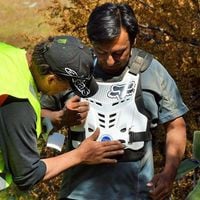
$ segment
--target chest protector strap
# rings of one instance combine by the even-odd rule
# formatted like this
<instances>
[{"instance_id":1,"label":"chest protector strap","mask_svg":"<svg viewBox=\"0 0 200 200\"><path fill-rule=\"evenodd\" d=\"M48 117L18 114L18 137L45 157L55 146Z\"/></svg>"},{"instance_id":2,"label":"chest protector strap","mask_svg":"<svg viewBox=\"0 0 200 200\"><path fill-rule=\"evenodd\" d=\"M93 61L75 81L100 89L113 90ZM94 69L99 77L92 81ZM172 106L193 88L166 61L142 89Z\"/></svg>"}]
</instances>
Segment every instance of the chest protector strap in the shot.
<instances>
[{"instance_id":1,"label":"chest protector strap","mask_svg":"<svg viewBox=\"0 0 200 200\"><path fill-rule=\"evenodd\" d=\"M144 72L149 66L151 63L153 58L152 54L150 54L140 49L134 48L132 51L132 55L129 62L128 67L129 65L129 72L133 74L134 75ZM151 120L150 122L151 117L150 114L145 108L143 100L142 93L141 83L139 84L138 85L137 92L135 100L136 100L135 102L139 111L147 116L149 120L148 123L147 131L142 133L143 134L139 133L130 131L129 134L129 138L130 142L139 141L147 141L152 139L151 134L149 130L150 130L150 126ZM141 81L141 80L142 79L138 80Z\"/></svg>"},{"instance_id":2,"label":"chest protector strap","mask_svg":"<svg viewBox=\"0 0 200 200\"><path fill-rule=\"evenodd\" d=\"M149 53L142 50L141 49L133 48L132 51L132 55L131 57L128 65L130 69L130 73L131 73L135 75L139 73L141 73L145 71L149 66L151 63L153 58L152 54L149 54Z\"/></svg>"}]
</instances>

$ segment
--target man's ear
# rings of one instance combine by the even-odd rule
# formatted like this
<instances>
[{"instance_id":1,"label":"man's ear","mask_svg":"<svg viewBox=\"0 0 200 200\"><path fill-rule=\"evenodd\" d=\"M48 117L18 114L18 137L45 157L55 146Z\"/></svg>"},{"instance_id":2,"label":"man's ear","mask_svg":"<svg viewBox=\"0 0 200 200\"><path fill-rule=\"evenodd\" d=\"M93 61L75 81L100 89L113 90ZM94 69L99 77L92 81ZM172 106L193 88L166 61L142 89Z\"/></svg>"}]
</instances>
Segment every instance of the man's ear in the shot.
<instances>
[{"instance_id":1,"label":"man's ear","mask_svg":"<svg viewBox=\"0 0 200 200\"><path fill-rule=\"evenodd\" d=\"M55 82L57 78L56 77L54 74L51 74L47 75L46 79L47 77L47 83L50 85Z\"/></svg>"},{"instance_id":2,"label":"man's ear","mask_svg":"<svg viewBox=\"0 0 200 200\"><path fill-rule=\"evenodd\" d=\"M132 48L136 45L137 38L135 38L133 42L132 40L130 44Z\"/></svg>"}]
</instances>

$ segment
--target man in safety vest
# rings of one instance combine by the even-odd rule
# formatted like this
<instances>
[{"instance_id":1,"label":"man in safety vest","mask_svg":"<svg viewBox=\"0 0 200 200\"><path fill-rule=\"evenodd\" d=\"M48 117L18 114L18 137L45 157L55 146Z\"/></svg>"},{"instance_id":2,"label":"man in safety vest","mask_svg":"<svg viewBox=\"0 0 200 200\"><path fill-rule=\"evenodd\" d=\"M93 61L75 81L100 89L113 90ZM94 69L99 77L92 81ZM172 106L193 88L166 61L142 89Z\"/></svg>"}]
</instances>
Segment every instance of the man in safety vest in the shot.
<instances>
[{"instance_id":1,"label":"man in safety vest","mask_svg":"<svg viewBox=\"0 0 200 200\"><path fill-rule=\"evenodd\" d=\"M0 43L0 190L7 188L13 180L20 190L26 190L40 181L49 179L59 174L63 171L81 163L87 164L110 163L115 163L117 159L110 159L106 157L123 153L123 146L119 141L115 141L102 143L95 141L100 131L96 130L92 136L84 141L80 147L75 150L51 158L41 159L37 149L37 138L41 132L41 109L38 97L38 91L50 95L72 88L76 94L82 97L92 96L98 89L95 81L90 73L90 69L93 64L93 60L90 50L77 39L70 36L58 36L50 38L36 45L31 56L26 51L4 43ZM88 110L88 104L85 102L79 102L80 98L76 96L75 100L70 103L72 110L63 110L62 112L67 112L68 117L73 123L68 125L80 124L84 119Z\"/></svg>"}]
</instances>

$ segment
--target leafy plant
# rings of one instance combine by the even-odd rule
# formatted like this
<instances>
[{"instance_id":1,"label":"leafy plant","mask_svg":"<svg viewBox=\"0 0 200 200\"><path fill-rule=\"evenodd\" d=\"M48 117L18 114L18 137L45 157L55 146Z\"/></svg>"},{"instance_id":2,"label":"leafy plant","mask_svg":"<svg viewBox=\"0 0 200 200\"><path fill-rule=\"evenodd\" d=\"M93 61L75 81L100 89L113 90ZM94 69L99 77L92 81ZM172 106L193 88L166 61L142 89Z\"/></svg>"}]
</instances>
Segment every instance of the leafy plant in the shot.
<instances>
[{"instance_id":1,"label":"leafy plant","mask_svg":"<svg viewBox=\"0 0 200 200\"><path fill-rule=\"evenodd\" d=\"M188 158L182 161L178 170L176 178L177 180L182 178L188 173L193 170L194 174L193 175L194 188L193 189L188 195L186 198L188 200L199 200L200 192L200 180L197 181L198 177L198 172L200 165L200 131L196 131L194 132L193 141L193 158Z\"/></svg>"}]
</instances>

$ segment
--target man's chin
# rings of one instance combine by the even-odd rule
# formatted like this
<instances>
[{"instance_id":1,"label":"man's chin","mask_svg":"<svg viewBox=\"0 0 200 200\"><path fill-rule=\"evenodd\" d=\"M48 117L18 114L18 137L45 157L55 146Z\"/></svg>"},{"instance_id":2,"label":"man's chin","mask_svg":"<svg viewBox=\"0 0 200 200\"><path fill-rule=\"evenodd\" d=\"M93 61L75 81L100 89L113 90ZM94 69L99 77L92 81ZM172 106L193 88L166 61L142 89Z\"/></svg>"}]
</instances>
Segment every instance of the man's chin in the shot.
<instances>
[{"instance_id":1,"label":"man's chin","mask_svg":"<svg viewBox=\"0 0 200 200\"><path fill-rule=\"evenodd\" d=\"M104 69L104 70L107 74L114 75L120 75L122 73L123 69L121 67L119 70L119 68L116 70L115 66L114 69L112 68L109 69L109 68Z\"/></svg>"}]
</instances>

